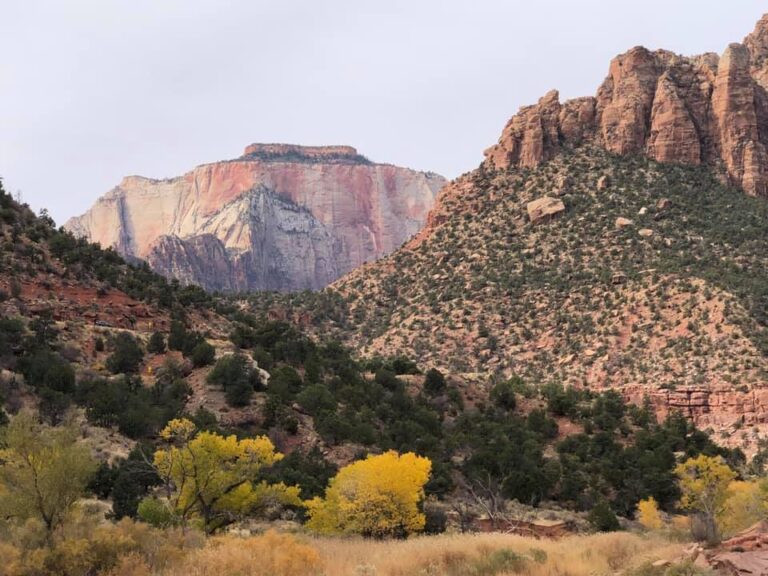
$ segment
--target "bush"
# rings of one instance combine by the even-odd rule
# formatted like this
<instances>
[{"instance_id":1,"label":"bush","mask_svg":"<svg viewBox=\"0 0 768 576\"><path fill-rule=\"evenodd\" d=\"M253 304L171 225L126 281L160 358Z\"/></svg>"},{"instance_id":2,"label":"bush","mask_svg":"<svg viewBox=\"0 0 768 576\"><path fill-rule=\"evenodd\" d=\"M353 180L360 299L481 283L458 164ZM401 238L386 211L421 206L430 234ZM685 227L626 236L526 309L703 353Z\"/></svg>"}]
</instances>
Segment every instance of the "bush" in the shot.
<instances>
[{"instance_id":1,"label":"bush","mask_svg":"<svg viewBox=\"0 0 768 576\"><path fill-rule=\"evenodd\" d=\"M115 348L113 354L107 359L106 364L107 368L114 374L134 374L138 372L141 363L143 359L143 353L136 339L130 334L126 332L121 332L115 339Z\"/></svg>"},{"instance_id":2,"label":"bush","mask_svg":"<svg viewBox=\"0 0 768 576\"><path fill-rule=\"evenodd\" d=\"M137 510L138 517L143 521L157 528L165 528L174 524L174 515L168 506L162 501L153 497L146 497L139 504Z\"/></svg>"},{"instance_id":3,"label":"bush","mask_svg":"<svg viewBox=\"0 0 768 576\"><path fill-rule=\"evenodd\" d=\"M490 397L496 406L506 411L511 411L515 409L516 405L516 398L515 387L512 381L504 381L496 384L491 390Z\"/></svg>"},{"instance_id":4,"label":"bush","mask_svg":"<svg viewBox=\"0 0 768 576\"><path fill-rule=\"evenodd\" d=\"M154 332L150 338L147 347L147 351L153 354L163 354L166 350L166 344L165 339L162 333L158 332Z\"/></svg>"},{"instance_id":5,"label":"bush","mask_svg":"<svg viewBox=\"0 0 768 576\"><path fill-rule=\"evenodd\" d=\"M611 508L608 502L604 500L600 500L589 513L588 520L594 529L601 532L607 532L619 530L620 526L618 519L616 515Z\"/></svg>"},{"instance_id":6,"label":"bush","mask_svg":"<svg viewBox=\"0 0 768 576\"><path fill-rule=\"evenodd\" d=\"M179 320L172 320L167 345L170 350L183 351L187 336L187 331L183 322Z\"/></svg>"},{"instance_id":7,"label":"bush","mask_svg":"<svg viewBox=\"0 0 768 576\"><path fill-rule=\"evenodd\" d=\"M196 345L192 350L191 357L193 365L197 368L212 364L215 358L215 348L209 343L206 340Z\"/></svg>"},{"instance_id":8,"label":"bush","mask_svg":"<svg viewBox=\"0 0 768 576\"><path fill-rule=\"evenodd\" d=\"M439 370L432 368L426 373L424 384L424 391L431 396L437 396L443 394L446 389L446 381L444 375Z\"/></svg>"},{"instance_id":9,"label":"bush","mask_svg":"<svg viewBox=\"0 0 768 576\"><path fill-rule=\"evenodd\" d=\"M219 359L207 378L207 383L221 386L224 390L227 403L232 406L244 406L249 403L254 391L261 385L259 374L251 365L250 361L242 353L237 353Z\"/></svg>"},{"instance_id":10,"label":"bush","mask_svg":"<svg viewBox=\"0 0 768 576\"><path fill-rule=\"evenodd\" d=\"M528 560L510 549L503 548L493 551L488 555L476 561L473 573L479 576L494 576L502 574L515 573L524 573L527 566Z\"/></svg>"}]
</instances>

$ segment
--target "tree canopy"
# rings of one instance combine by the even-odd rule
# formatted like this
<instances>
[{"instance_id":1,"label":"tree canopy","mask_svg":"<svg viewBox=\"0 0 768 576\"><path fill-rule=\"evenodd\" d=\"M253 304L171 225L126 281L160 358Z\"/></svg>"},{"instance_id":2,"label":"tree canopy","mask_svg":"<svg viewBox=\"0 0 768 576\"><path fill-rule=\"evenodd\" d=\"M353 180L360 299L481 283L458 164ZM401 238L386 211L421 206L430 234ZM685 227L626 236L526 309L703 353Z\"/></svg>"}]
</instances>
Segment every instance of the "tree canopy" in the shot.
<instances>
[{"instance_id":1,"label":"tree canopy","mask_svg":"<svg viewBox=\"0 0 768 576\"><path fill-rule=\"evenodd\" d=\"M411 533L423 531L425 524L425 516L418 508L424 497L424 487L429 479L432 465L429 459L410 453L400 455L392 450L380 455L373 455L342 468L331 481L323 499L317 497L307 502L309 517L308 528L321 534L359 534L370 537L403 537Z\"/></svg>"}]
</instances>

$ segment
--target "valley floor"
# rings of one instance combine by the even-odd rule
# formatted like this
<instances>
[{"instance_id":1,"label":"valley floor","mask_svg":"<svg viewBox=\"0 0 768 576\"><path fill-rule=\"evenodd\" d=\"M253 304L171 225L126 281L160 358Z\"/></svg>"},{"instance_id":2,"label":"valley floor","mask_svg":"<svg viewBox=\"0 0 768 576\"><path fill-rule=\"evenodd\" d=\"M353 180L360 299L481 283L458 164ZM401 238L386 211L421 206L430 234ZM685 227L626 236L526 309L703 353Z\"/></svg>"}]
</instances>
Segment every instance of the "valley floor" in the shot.
<instances>
[{"instance_id":1,"label":"valley floor","mask_svg":"<svg viewBox=\"0 0 768 576\"><path fill-rule=\"evenodd\" d=\"M326 573L341 576L402 576L414 574L427 576L494 575L511 574L588 576L596 574L635 573L659 560L674 560L681 556L685 544L658 536L645 536L628 533L609 533L583 536L574 536L558 540L540 540L505 534L489 534L428 536L402 541L373 542L364 540L316 540L311 543L320 551Z\"/></svg>"}]
</instances>

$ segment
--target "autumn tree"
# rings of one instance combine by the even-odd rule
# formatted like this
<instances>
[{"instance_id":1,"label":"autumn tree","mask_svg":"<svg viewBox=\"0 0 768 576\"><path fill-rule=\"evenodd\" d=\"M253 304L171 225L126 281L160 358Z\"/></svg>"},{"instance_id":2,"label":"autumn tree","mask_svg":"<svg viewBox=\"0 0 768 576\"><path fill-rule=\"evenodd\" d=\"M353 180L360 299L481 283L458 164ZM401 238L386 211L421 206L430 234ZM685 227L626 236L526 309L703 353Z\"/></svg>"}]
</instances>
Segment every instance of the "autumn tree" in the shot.
<instances>
[{"instance_id":1,"label":"autumn tree","mask_svg":"<svg viewBox=\"0 0 768 576\"><path fill-rule=\"evenodd\" d=\"M664 527L664 523L657 502L652 496L648 498L640 501L637 506L637 519L643 527L649 530L658 530Z\"/></svg>"},{"instance_id":2,"label":"autumn tree","mask_svg":"<svg viewBox=\"0 0 768 576\"><path fill-rule=\"evenodd\" d=\"M51 428L40 424L34 416L28 413L21 413L15 417L3 431L0 440L0 517L23 520L32 518L40 520L45 528L48 541L52 545L55 531L63 524L76 502L84 493L90 477L95 473L97 466L88 449L77 442L77 431L72 427Z\"/></svg>"},{"instance_id":3,"label":"autumn tree","mask_svg":"<svg viewBox=\"0 0 768 576\"><path fill-rule=\"evenodd\" d=\"M732 481L729 487L729 495L718 518L718 524L723 534L727 537L748 528L764 518L768 512L768 508L766 500L766 481Z\"/></svg>"},{"instance_id":4,"label":"autumn tree","mask_svg":"<svg viewBox=\"0 0 768 576\"><path fill-rule=\"evenodd\" d=\"M344 467L330 482L323 499L317 497L306 503L309 515L308 528L320 534L358 534L370 537L403 537L411 533L423 531L426 518L419 508L424 496L424 486L429 479L432 465L429 459L410 453L400 455L393 451L378 455L373 455Z\"/></svg>"},{"instance_id":5,"label":"autumn tree","mask_svg":"<svg viewBox=\"0 0 768 576\"><path fill-rule=\"evenodd\" d=\"M695 537L714 543L718 542L720 538L720 532L717 519L722 513L730 494L729 485L736 478L736 473L725 463L721 457L711 457L702 454L695 458L690 458L676 467L675 472L679 479L680 489L682 494L681 503L682 507L694 513L692 520L692 531Z\"/></svg>"},{"instance_id":6,"label":"autumn tree","mask_svg":"<svg viewBox=\"0 0 768 576\"><path fill-rule=\"evenodd\" d=\"M263 436L239 440L233 435L226 437L208 431L198 431L191 421L184 419L171 420L160 435L169 445L155 452L154 465L166 488L166 503L179 522L185 524L192 518L199 518L205 531L209 534L234 521L240 516L252 513L271 504L288 505L301 505L298 487L288 487L283 484L269 484L259 478L263 469L282 459L283 455L275 451L272 441Z\"/></svg>"}]
</instances>

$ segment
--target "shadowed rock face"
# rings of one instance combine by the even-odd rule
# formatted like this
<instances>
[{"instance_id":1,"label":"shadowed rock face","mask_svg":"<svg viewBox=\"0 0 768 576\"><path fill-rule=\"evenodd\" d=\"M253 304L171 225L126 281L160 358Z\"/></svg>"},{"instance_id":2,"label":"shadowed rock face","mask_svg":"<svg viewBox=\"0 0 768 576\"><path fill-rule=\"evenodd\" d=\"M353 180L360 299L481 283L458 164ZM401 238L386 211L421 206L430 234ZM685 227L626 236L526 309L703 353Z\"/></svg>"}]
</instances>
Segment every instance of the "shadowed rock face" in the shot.
<instances>
[{"instance_id":1,"label":"shadowed rock face","mask_svg":"<svg viewBox=\"0 0 768 576\"><path fill-rule=\"evenodd\" d=\"M522 108L507 124L498 143L486 151L487 161L499 169L514 166L530 168L553 157L563 145L575 146L589 140L616 154L645 154L657 161L697 165L704 163L723 167L730 181L751 195L768 196L768 14L742 44L731 44L720 58L713 53L694 57L684 57L662 50L653 52L641 47L634 48L611 62L608 76L594 97L581 98L560 103L557 91L550 92L535 105Z\"/></svg>"},{"instance_id":2,"label":"shadowed rock face","mask_svg":"<svg viewBox=\"0 0 768 576\"><path fill-rule=\"evenodd\" d=\"M96 202L88 212L67 222L64 227L103 246L112 246L125 256L144 259L158 272L186 283L196 283L208 289L224 291L272 290L287 291L321 288L358 265L390 253L421 228L444 179L438 175L370 162L348 146L309 147L275 144L255 144L247 147L242 158L200 166L180 177L160 181L132 175Z\"/></svg>"}]
</instances>

